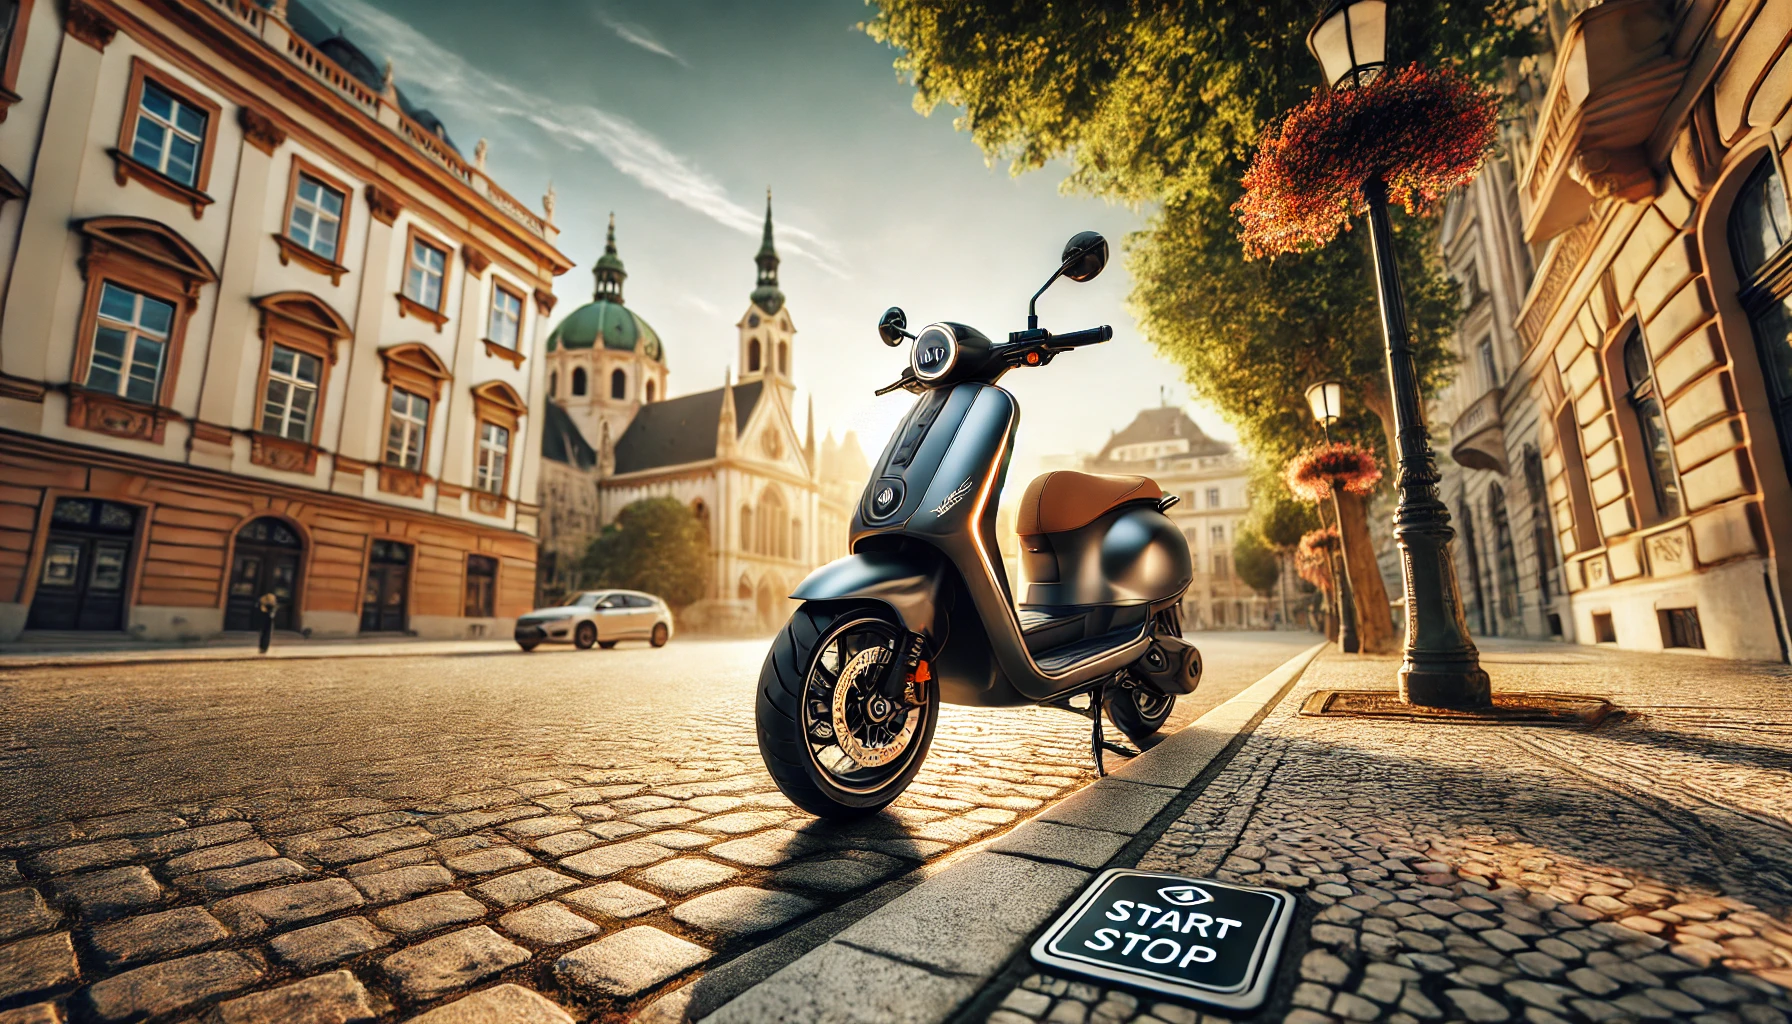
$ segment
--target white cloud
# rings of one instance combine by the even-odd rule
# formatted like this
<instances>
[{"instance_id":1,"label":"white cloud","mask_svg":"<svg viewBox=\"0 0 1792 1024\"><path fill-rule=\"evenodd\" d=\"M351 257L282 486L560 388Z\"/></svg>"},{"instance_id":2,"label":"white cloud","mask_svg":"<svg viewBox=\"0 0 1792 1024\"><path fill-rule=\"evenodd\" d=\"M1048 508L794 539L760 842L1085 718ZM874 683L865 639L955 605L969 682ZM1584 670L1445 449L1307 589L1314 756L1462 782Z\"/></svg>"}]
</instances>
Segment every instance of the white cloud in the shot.
<instances>
[{"instance_id":1,"label":"white cloud","mask_svg":"<svg viewBox=\"0 0 1792 1024\"><path fill-rule=\"evenodd\" d=\"M598 16L599 20L625 42L647 51L670 59L685 67L690 67L684 58L667 47L656 38L644 27L634 23L618 21L604 11L599 11Z\"/></svg>"},{"instance_id":2,"label":"white cloud","mask_svg":"<svg viewBox=\"0 0 1792 1024\"><path fill-rule=\"evenodd\" d=\"M736 202L712 176L630 119L587 104L550 101L476 66L421 34L409 24L360 0L323 0L329 7L379 52L370 55L378 64L385 55L393 59L400 83L413 82L430 92L431 100L452 108L457 114L483 123L528 123L569 148L594 151L636 183L729 228L751 236L760 233L764 210ZM780 220L777 229L780 248L787 253L808 260L835 277L845 278L844 257L836 246L814 233Z\"/></svg>"}]
</instances>

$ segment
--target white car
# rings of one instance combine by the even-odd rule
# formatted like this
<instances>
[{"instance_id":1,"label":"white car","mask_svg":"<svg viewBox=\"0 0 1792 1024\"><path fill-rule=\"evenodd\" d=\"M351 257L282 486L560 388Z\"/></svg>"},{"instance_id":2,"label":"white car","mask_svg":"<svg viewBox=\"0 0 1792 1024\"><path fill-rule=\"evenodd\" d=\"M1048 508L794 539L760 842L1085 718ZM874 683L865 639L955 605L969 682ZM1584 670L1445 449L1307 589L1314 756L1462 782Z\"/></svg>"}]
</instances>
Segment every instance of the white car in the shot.
<instances>
[{"instance_id":1,"label":"white car","mask_svg":"<svg viewBox=\"0 0 1792 1024\"><path fill-rule=\"evenodd\" d=\"M595 590L574 593L563 606L538 609L518 618L513 638L525 652L543 643L571 643L579 649L588 649L595 645L605 649L612 648L620 640L645 639L655 647L664 646L672 636L674 619L671 610L661 598L641 592L625 590Z\"/></svg>"}]
</instances>

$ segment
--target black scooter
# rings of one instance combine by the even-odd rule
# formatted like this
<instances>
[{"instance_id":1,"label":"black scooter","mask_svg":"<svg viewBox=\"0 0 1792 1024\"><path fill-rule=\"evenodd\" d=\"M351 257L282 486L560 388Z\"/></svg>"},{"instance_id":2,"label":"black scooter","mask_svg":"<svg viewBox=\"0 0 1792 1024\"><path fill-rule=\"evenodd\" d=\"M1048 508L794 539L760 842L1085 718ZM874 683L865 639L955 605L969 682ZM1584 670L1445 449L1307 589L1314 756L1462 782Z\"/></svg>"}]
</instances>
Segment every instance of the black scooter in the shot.
<instances>
[{"instance_id":1,"label":"black scooter","mask_svg":"<svg viewBox=\"0 0 1792 1024\"><path fill-rule=\"evenodd\" d=\"M908 368L878 395L901 389L920 395L878 461L851 523L850 555L815 570L790 596L804 602L777 636L762 669L756 707L760 753L782 792L800 807L827 818L872 814L894 800L916 775L931 743L941 702L978 706L1048 705L1089 716L1098 771L1103 749L1133 753L1102 738L1102 711L1137 744L1161 729L1179 694L1192 692L1201 677L1200 654L1180 633L1179 603L1193 575L1186 539L1163 513L1177 500L1146 477L1051 472L1031 482L1015 520L1022 547L1022 599L1014 602L995 534L997 509L1018 423L1017 400L995 383L1013 368L1044 366L1063 353L1113 337L1109 326L1056 335L1037 326L1036 299L1060 277L1088 282L1108 260L1108 243L1096 232L1082 232L1066 245L1060 266L1029 303L1028 327L998 344L962 323L936 323L910 335L902 309L891 307L879 323L879 334L891 347L913 340Z\"/></svg>"}]
</instances>

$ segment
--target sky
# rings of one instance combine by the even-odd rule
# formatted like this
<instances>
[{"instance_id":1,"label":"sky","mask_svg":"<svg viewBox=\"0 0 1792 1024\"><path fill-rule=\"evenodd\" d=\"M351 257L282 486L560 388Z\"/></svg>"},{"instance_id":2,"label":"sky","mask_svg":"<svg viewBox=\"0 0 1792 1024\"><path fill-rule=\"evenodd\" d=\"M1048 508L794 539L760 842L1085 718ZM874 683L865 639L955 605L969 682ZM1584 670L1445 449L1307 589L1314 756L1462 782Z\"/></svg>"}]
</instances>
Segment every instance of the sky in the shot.
<instances>
[{"instance_id":1,"label":"sky","mask_svg":"<svg viewBox=\"0 0 1792 1024\"><path fill-rule=\"evenodd\" d=\"M798 334L793 359L800 404L813 395L818 435L855 430L872 460L914 398L902 392L876 399L871 392L899 375L907 353L882 346L874 326L887 305L903 306L912 330L941 319L967 323L998 339L1024 325L1027 298L1052 271L1065 240L1082 229L1107 235L1115 255L1104 275L1087 285L1063 280L1040 300L1041 324L1059 332L1112 323L1115 340L1004 378L1023 408L1011 480L1022 486L1046 457L1096 449L1144 407L1187 401L1179 369L1157 358L1123 306L1130 286L1121 249L1142 214L1089 197L1060 194L1061 166L1012 178L1005 162L991 166L946 108L922 117L891 65L896 53L856 27L875 13L860 0L635 0L310 0L376 59L392 58L399 86L440 118L463 154L488 139L488 171L501 186L536 209L551 182L560 247L576 265L556 282L560 317L589 299L607 217L615 212L619 251L627 266L626 300L665 340L672 395L715 388L738 357L736 323L747 309L768 186L773 192L781 284ZM1235 436L1211 410L1188 403L1189 414L1215 437Z\"/></svg>"}]
</instances>

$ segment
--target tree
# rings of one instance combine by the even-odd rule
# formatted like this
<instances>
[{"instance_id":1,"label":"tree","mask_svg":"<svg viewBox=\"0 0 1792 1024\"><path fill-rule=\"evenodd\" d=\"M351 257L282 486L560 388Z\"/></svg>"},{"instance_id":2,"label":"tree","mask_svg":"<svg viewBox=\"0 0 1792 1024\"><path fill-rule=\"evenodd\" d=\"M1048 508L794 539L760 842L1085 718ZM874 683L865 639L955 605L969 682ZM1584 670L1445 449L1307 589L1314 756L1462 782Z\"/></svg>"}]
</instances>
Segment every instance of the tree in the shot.
<instances>
[{"instance_id":1,"label":"tree","mask_svg":"<svg viewBox=\"0 0 1792 1024\"><path fill-rule=\"evenodd\" d=\"M1259 463L1253 466L1251 516L1244 527L1263 539L1278 557L1280 584L1279 592L1283 623L1292 622L1288 604L1288 580L1291 574L1291 561L1304 534L1320 525L1311 505L1294 499L1283 484L1279 474L1265 472L1265 468ZM1305 582L1297 580L1297 586Z\"/></svg>"},{"instance_id":2,"label":"tree","mask_svg":"<svg viewBox=\"0 0 1792 1024\"><path fill-rule=\"evenodd\" d=\"M581 561L582 576L590 585L641 590L657 594L675 609L682 609L705 595L709 573L709 541L707 530L686 505L671 497L639 500L622 509L616 520L591 541Z\"/></svg>"},{"instance_id":3,"label":"tree","mask_svg":"<svg viewBox=\"0 0 1792 1024\"><path fill-rule=\"evenodd\" d=\"M1273 591L1280 576L1277 553L1260 534L1247 528L1239 531L1234 543L1233 558L1240 579L1260 595L1267 597Z\"/></svg>"},{"instance_id":4,"label":"tree","mask_svg":"<svg viewBox=\"0 0 1792 1024\"><path fill-rule=\"evenodd\" d=\"M1133 309L1152 344L1182 368L1193 393L1220 409L1261 464L1278 467L1316 435L1301 393L1317 379L1337 378L1356 399L1332 436L1370 445L1385 455L1396 450L1380 328L1365 238L1271 261L1245 262L1232 210L1259 134L1320 83L1304 40L1319 5L1311 0L1267 0L1253 5L1216 0L1154 6L1129 0L1011 0L944 5L934 0L873 0L879 12L865 30L901 50L894 66L915 85L915 108L926 114L942 104L961 109L957 122L992 160L1006 158L1016 173L1067 160L1066 188L1153 210L1146 227L1127 240ZM1450 64L1491 80L1505 60L1535 47L1524 0L1439 0L1389 7L1390 57ZM1460 311L1455 286L1441 271L1431 218L1396 217L1395 234L1422 389L1433 394L1451 371L1447 345ZM1389 614L1365 518L1346 512L1352 570L1359 616Z\"/></svg>"}]
</instances>

